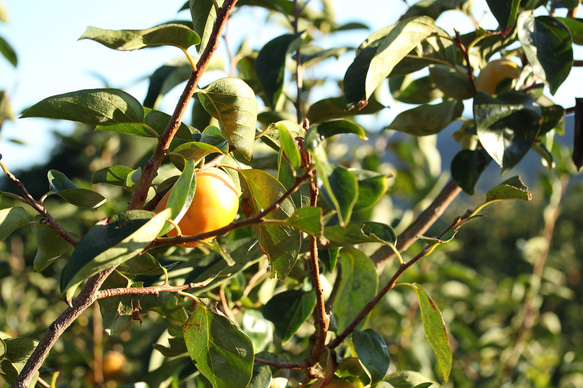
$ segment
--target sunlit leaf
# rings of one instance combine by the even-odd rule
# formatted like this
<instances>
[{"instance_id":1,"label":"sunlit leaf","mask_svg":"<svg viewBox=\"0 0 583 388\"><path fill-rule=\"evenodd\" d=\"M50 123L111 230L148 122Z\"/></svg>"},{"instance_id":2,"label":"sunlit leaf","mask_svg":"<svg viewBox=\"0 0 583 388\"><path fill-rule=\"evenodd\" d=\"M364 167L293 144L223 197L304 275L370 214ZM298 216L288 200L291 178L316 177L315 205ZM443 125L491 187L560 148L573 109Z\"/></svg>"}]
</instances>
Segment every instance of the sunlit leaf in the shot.
<instances>
[{"instance_id":1,"label":"sunlit leaf","mask_svg":"<svg viewBox=\"0 0 583 388\"><path fill-rule=\"evenodd\" d=\"M246 387L250 381L253 373L254 355L253 345L250 339L227 318L208 309L198 302L183 328L184 339L190 356L199 370L210 382L214 388Z\"/></svg>"},{"instance_id":2,"label":"sunlit leaf","mask_svg":"<svg viewBox=\"0 0 583 388\"><path fill-rule=\"evenodd\" d=\"M28 213L23 207L16 206L10 208L0 209L0 241L8 237L12 232L21 227L29 223L31 219Z\"/></svg>"},{"instance_id":3,"label":"sunlit leaf","mask_svg":"<svg viewBox=\"0 0 583 388\"><path fill-rule=\"evenodd\" d=\"M378 202L385 194L388 188L388 183L386 175L366 170L350 170L356 177L358 184L358 199L354 206L353 211L359 211L368 210L378 203Z\"/></svg>"},{"instance_id":4,"label":"sunlit leaf","mask_svg":"<svg viewBox=\"0 0 583 388\"><path fill-rule=\"evenodd\" d=\"M338 225L325 227L324 234L325 238L329 241L332 246L341 246L358 244L363 243L382 243L396 245L397 237L393 229L388 225L375 222L353 222L344 227Z\"/></svg>"},{"instance_id":5,"label":"sunlit leaf","mask_svg":"<svg viewBox=\"0 0 583 388\"><path fill-rule=\"evenodd\" d=\"M48 175L49 186L51 191L52 192L58 195L66 201L76 206L84 208L96 208L102 205L107 200L100 194L91 190L79 188L62 173L56 170L50 170L47 175Z\"/></svg>"},{"instance_id":6,"label":"sunlit leaf","mask_svg":"<svg viewBox=\"0 0 583 388\"><path fill-rule=\"evenodd\" d=\"M106 183L114 185L123 187L126 179L127 175L133 171L132 169L126 166L118 165L106 167L97 171L93 174L92 181L93 184L102 183Z\"/></svg>"},{"instance_id":7,"label":"sunlit leaf","mask_svg":"<svg viewBox=\"0 0 583 388\"><path fill-rule=\"evenodd\" d=\"M310 316L316 304L316 294L314 290L309 291L299 290L289 290L278 294L272 297L263 309L263 314L269 321L273 322L276 332L281 339L283 343L288 342Z\"/></svg>"},{"instance_id":8,"label":"sunlit leaf","mask_svg":"<svg viewBox=\"0 0 583 388\"><path fill-rule=\"evenodd\" d=\"M322 209L317 207L311 207L307 206L307 207L298 208L292 216L287 220L286 219L286 224L292 226L309 234L318 237L322 236L323 230Z\"/></svg>"},{"instance_id":9,"label":"sunlit leaf","mask_svg":"<svg viewBox=\"0 0 583 388\"><path fill-rule=\"evenodd\" d=\"M315 124L334 119L359 115L376 114L387 107L375 99L374 100L374 94L369 100L368 104L363 108L359 110L346 110L345 107L344 97L339 97L327 98L316 102L310 106L306 115L311 124Z\"/></svg>"},{"instance_id":10,"label":"sunlit leaf","mask_svg":"<svg viewBox=\"0 0 583 388\"><path fill-rule=\"evenodd\" d=\"M301 158L299 150L297 146L297 142L293 139L290 131L287 126L293 126L297 127L298 125L292 122L281 121L276 123L282 148L291 165L296 169L300 168L301 162Z\"/></svg>"},{"instance_id":11,"label":"sunlit leaf","mask_svg":"<svg viewBox=\"0 0 583 388\"><path fill-rule=\"evenodd\" d=\"M190 0L189 3L191 15L193 22L194 31L200 36L200 44L197 44L197 49L200 54L205 49L211 36L214 23L216 19L216 13L215 2L212 0ZM225 0L217 0L216 4L221 7Z\"/></svg>"},{"instance_id":12,"label":"sunlit leaf","mask_svg":"<svg viewBox=\"0 0 583 388\"><path fill-rule=\"evenodd\" d=\"M342 119L336 119L332 120L328 120L313 126L307 131L305 138L305 149L311 152L316 150L317 147L326 139L339 134L354 134L358 136L362 139L366 139L366 132L362 127L353 121Z\"/></svg>"},{"instance_id":13,"label":"sunlit leaf","mask_svg":"<svg viewBox=\"0 0 583 388\"><path fill-rule=\"evenodd\" d=\"M489 190L486 196L486 202L491 202L501 200L513 199L528 200L528 201L532 199L532 195L529 189L522 181L519 176L515 176L510 178L493 188Z\"/></svg>"},{"instance_id":14,"label":"sunlit leaf","mask_svg":"<svg viewBox=\"0 0 583 388\"><path fill-rule=\"evenodd\" d=\"M389 374L383 380L390 383L390 388L441 388L441 385L435 382L431 379L426 377L420 373L415 371L409 371L401 371Z\"/></svg>"}]
</instances>

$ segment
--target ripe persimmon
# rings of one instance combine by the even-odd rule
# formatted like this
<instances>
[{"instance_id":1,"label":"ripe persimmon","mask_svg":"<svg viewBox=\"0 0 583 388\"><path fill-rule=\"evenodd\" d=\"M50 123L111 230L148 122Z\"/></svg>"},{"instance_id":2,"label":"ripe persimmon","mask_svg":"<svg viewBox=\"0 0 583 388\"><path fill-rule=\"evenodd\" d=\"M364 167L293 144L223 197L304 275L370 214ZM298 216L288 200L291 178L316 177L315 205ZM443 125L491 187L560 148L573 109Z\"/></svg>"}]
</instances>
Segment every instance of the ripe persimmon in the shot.
<instances>
[{"instance_id":1,"label":"ripe persimmon","mask_svg":"<svg viewBox=\"0 0 583 388\"><path fill-rule=\"evenodd\" d=\"M497 87L500 82L506 79L514 80L520 76L522 69L514 62L508 59L498 59L489 62L480 73L477 80L477 90L481 90L491 95L495 93Z\"/></svg>"},{"instance_id":2,"label":"ripe persimmon","mask_svg":"<svg viewBox=\"0 0 583 388\"><path fill-rule=\"evenodd\" d=\"M231 223L235 218L237 214L239 206L239 194L231 178L223 171L218 168L204 168L197 171L196 176L196 188L194 197L189 208L182 218L178 222L182 235L191 235L203 233L221 228ZM171 192L171 189L160 201L155 209L157 213L165 209ZM199 241L180 244L186 247L197 247L201 245ZM168 232L168 236L172 237L177 236L176 228ZM203 241L208 241L213 238L210 238Z\"/></svg>"}]
</instances>

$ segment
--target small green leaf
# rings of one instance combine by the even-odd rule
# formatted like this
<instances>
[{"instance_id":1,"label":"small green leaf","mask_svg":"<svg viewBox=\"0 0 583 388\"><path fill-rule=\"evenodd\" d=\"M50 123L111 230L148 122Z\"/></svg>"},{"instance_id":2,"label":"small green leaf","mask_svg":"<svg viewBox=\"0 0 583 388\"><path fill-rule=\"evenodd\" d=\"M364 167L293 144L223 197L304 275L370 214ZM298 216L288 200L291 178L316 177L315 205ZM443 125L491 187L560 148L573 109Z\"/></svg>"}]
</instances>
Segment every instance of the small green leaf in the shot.
<instances>
[{"instance_id":1,"label":"small green leaf","mask_svg":"<svg viewBox=\"0 0 583 388\"><path fill-rule=\"evenodd\" d=\"M37 247L37 251L33 262L35 271L40 272L47 268L53 261L65 253L70 247L72 246L51 228L45 225L37 224L33 224L32 229L35 239Z\"/></svg>"},{"instance_id":2,"label":"small green leaf","mask_svg":"<svg viewBox=\"0 0 583 388\"><path fill-rule=\"evenodd\" d=\"M334 301L333 310L339 332L345 329L347 325L351 322L366 304L370 300L377 294L378 288L378 277L374 263L368 256L358 249L351 247L346 247L340 250L339 254L341 277L338 293ZM363 320L359 326L360 328L367 320Z\"/></svg>"},{"instance_id":3,"label":"small green leaf","mask_svg":"<svg viewBox=\"0 0 583 388\"><path fill-rule=\"evenodd\" d=\"M365 140L367 139L365 130L359 125L353 121L342 119L336 119L332 120L328 120L313 126L307 131L305 138L305 148L310 152L314 152L324 140L330 137L341 134L354 134Z\"/></svg>"},{"instance_id":4,"label":"small green leaf","mask_svg":"<svg viewBox=\"0 0 583 388\"><path fill-rule=\"evenodd\" d=\"M32 338L22 337L18 337L14 338L5 338L2 340L6 346L6 350L2 357L8 360L13 363L25 362L29 359L39 342L38 340Z\"/></svg>"},{"instance_id":5,"label":"small green leaf","mask_svg":"<svg viewBox=\"0 0 583 388\"><path fill-rule=\"evenodd\" d=\"M387 346L385 341L381 335L372 329L368 329L361 331L357 329L353 333L352 337L355 350L360 361L367 370L371 378L373 384L382 380L385 376L388 370L390 363L390 358Z\"/></svg>"},{"instance_id":6,"label":"small green leaf","mask_svg":"<svg viewBox=\"0 0 583 388\"><path fill-rule=\"evenodd\" d=\"M457 100L454 100L430 105L422 105L402 112L397 115L387 129L393 129L413 135L418 136L425 136L438 133L454 121L462 116L463 108L463 103Z\"/></svg>"},{"instance_id":7,"label":"small green leaf","mask_svg":"<svg viewBox=\"0 0 583 388\"><path fill-rule=\"evenodd\" d=\"M571 33L573 41L573 43L579 45L583 45L583 19L577 18L565 17L561 17L555 16L555 18L567 26Z\"/></svg>"},{"instance_id":8,"label":"small green leaf","mask_svg":"<svg viewBox=\"0 0 583 388\"><path fill-rule=\"evenodd\" d=\"M277 334L281 339L283 344L288 342L310 316L316 304L316 294L314 290L309 291L299 290L290 290L274 295L263 308L263 313L264 317L273 323Z\"/></svg>"},{"instance_id":9,"label":"small green leaf","mask_svg":"<svg viewBox=\"0 0 583 388\"><path fill-rule=\"evenodd\" d=\"M521 180L519 176L515 176L508 179L502 183L493 188L489 190L486 196L486 203L502 200L517 199L530 201L532 199L532 195L528 188Z\"/></svg>"},{"instance_id":10,"label":"small green leaf","mask_svg":"<svg viewBox=\"0 0 583 388\"><path fill-rule=\"evenodd\" d=\"M299 169L301 164L301 158L297 143L295 139L293 139L290 131L287 126L292 126L292 132L294 129L297 131L298 124L293 122L281 121L276 123L282 148L291 165L295 169Z\"/></svg>"},{"instance_id":11,"label":"small green leaf","mask_svg":"<svg viewBox=\"0 0 583 388\"><path fill-rule=\"evenodd\" d=\"M148 275L148 276L164 274L166 270L175 266L176 262L170 264L163 267L158 260L149 253L145 252L130 259L120 264L116 270L123 274L132 276L143 275Z\"/></svg>"},{"instance_id":12,"label":"small green leaf","mask_svg":"<svg viewBox=\"0 0 583 388\"><path fill-rule=\"evenodd\" d=\"M75 121L91 125L111 125L121 123L141 123L144 119L144 109L136 99L124 91L105 88L107 89L89 89L72 92L49 97L26 109L22 113L21 118L37 117Z\"/></svg>"},{"instance_id":13,"label":"small green leaf","mask_svg":"<svg viewBox=\"0 0 583 388\"><path fill-rule=\"evenodd\" d=\"M30 223L31 218L25 209L21 207L17 206L0 210L0 241L8 237L12 232L21 227L29 223Z\"/></svg>"},{"instance_id":14,"label":"small green leaf","mask_svg":"<svg viewBox=\"0 0 583 388\"><path fill-rule=\"evenodd\" d=\"M423 325L426 337L435 354L442 373L443 378L447 383L451 371L452 363L452 354L449 342L447 330L441 312L438 307L423 288L418 284L414 283L412 284L403 284L409 286L415 290L419 299L419 303Z\"/></svg>"},{"instance_id":15,"label":"small green leaf","mask_svg":"<svg viewBox=\"0 0 583 388\"><path fill-rule=\"evenodd\" d=\"M286 224L316 237L321 237L323 233L322 209L317 207L310 207L308 206L297 209L293 215L286 221Z\"/></svg>"},{"instance_id":16,"label":"small green leaf","mask_svg":"<svg viewBox=\"0 0 583 388\"><path fill-rule=\"evenodd\" d=\"M201 142L190 142L181 144L171 151L174 154L179 154L183 156L170 155L172 163L179 169L183 170L185 166L185 160L188 159L193 160L196 164L205 157L215 153L224 154L223 150L220 149L213 145Z\"/></svg>"},{"instance_id":17,"label":"small green leaf","mask_svg":"<svg viewBox=\"0 0 583 388\"><path fill-rule=\"evenodd\" d=\"M13 67L17 67L18 63L18 57L15 50L14 49L1 35L0 38L0 53Z\"/></svg>"},{"instance_id":18,"label":"small green leaf","mask_svg":"<svg viewBox=\"0 0 583 388\"><path fill-rule=\"evenodd\" d=\"M489 164L492 159L484 149L480 148L475 150L462 150L455 155L451 163L451 169L452 179L467 193L471 195L474 194L474 188L480 176L484 170Z\"/></svg>"},{"instance_id":19,"label":"small green leaf","mask_svg":"<svg viewBox=\"0 0 583 388\"><path fill-rule=\"evenodd\" d=\"M499 24L501 30L503 34L507 34L513 26L515 24L517 16L520 3L520 0L487 0L488 5L493 14L497 20Z\"/></svg>"},{"instance_id":20,"label":"small green leaf","mask_svg":"<svg viewBox=\"0 0 583 388\"><path fill-rule=\"evenodd\" d=\"M156 47L165 45L178 47L185 50L191 46L200 43L200 38L196 32L186 26L179 24L164 24L152 28L141 30L107 30L89 26L79 40L88 39L98 42L109 48L122 51L138 50L148 47Z\"/></svg>"},{"instance_id":21,"label":"small green leaf","mask_svg":"<svg viewBox=\"0 0 583 388\"><path fill-rule=\"evenodd\" d=\"M227 318L209 310L198 302L183 328L184 339L190 356L199 370L210 382L214 388L222 388L245 387L249 384L253 373L254 355L253 345L250 339Z\"/></svg>"},{"instance_id":22,"label":"small green leaf","mask_svg":"<svg viewBox=\"0 0 583 388\"><path fill-rule=\"evenodd\" d=\"M442 91L444 95L450 98L461 100L468 99L474 96L474 91L468 77L465 73L461 74L452 67L443 65L434 65L429 67L430 73L430 77L438 89ZM458 70L466 72L465 68L458 67Z\"/></svg>"},{"instance_id":23,"label":"small green leaf","mask_svg":"<svg viewBox=\"0 0 583 388\"><path fill-rule=\"evenodd\" d=\"M548 85L553 96L559 87L567 78L572 68L573 58L572 40L570 31L562 22L555 18L550 16L540 16L535 18L532 14L525 12L520 15L517 22L518 37L528 60L532 66L534 74Z\"/></svg>"},{"instance_id":24,"label":"small green leaf","mask_svg":"<svg viewBox=\"0 0 583 388\"><path fill-rule=\"evenodd\" d=\"M355 205L359 196L358 183L355 174L342 165L323 163L319 158L315 158L318 172L318 176L322 179L323 185L322 195L329 205L335 209L341 225L345 225L349 222Z\"/></svg>"},{"instance_id":25,"label":"small green leaf","mask_svg":"<svg viewBox=\"0 0 583 388\"><path fill-rule=\"evenodd\" d=\"M409 104L425 104L443 96L443 92L437 88L435 83L430 76L426 76L418 78L406 83L399 81L405 81L411 77L406 76L404 77L395 77L389 78L389 85L394 99L401 102Z\"/></svg>"},{"instance_id":26,"label":"small green leaf","mask_svg":"<svg viewBox=\"0 0 583 388\"><path fill-rule=\"evenodd\" d=\"M400 371L398 372L392 373L384 378L383 381L390 383L390 388L441 388L441 385L435 382L431 379L424 376L418 372L414 371Z\"/></svg>"},{"instance_id":27,"label":"small green leaf","mask_svg":"<svg viewBox=\"0 0 583 388\"><path fill-rule=\"evenodd\" d=\"M393 229L388 225L375 222L353 222L344 227L339 225L331 226L327 226L324 231L324 236L329 242L331 246L341 246L358 244L363 243L382 243L395 245L397 241L397 236Z\"/></svg>"},{"instance_id":28,"label":"small green leaf","mask_svg":"<svg viewBox=\"0 0 583 388\"><path fill-rule=\"evenodd\" d=\"M142 169L143 168L139 167L137 169L132 171L126 175L124 183L124 189L130 192L133 192L140 179L142 173Z\"/></svg>"},{"instance_id":29,"label":"small green leaf","mask_svg":"<svg viewBox=\"0 0 583 388\"><path fill-rule=\"evenodd\" d=\"M358 182L358 199L354 206L353 211L361 211L371 209L384 195L388 188L388 183L386 175L366 170L350 170L355 176Z\"/></svg>"},{"instance_id":30,"label":"small green leaf","mask_svg":"<svg viewBox=\"0 0 583 388\"><path fill-rule=\"evenodd\" d=\"M260 50L255 63L255 69L258 77L263 87L267 103L272 109L276 109L280 97L284 86L284 76L286 64L289 55L301 45L303 32L295 34L286 34L275 38L269 42Z\"/></svg>"},{"instance_id":31,"label":"small green leaf","mask_svg":"<svg viewBox=\"0 0 583 388\"><path fill-rule=\"evenodd\" d=\"M198 53L201 53L206 47L211 36L216 17L217 10L214 5L215 3L213 0L190 0L189 3L191 15L192 18L194 31L200 36L200 42L197 46ZM224 2L224 0L216 0L216 3L220 7Z\"/></svg>"},{"instance_id":32,"label":"small green leaf","mask_svg":"<svg viewBox=\"0 0 583 388\"><path fill-rule=\"evenodd\" d=\"M95 225L79 242L61 276L61 292L65 293L70 288L99 272L126 261L139 254L159 235L171 210L166 210L156 215L148 211L134 210L120 213L102 220Z\"/></svg>"},{"instance_id":33,"label":"small green leaf","mask_svg":"<svg viewBox=\"0 0 583 388\"><path fill-rule=\"evenodd\" d=\"M93 184L103 183L107 183L116 186L124 186L126 179L127 175L131 173L133 170L127 166L117 165L106 167L97 171L93 174L92 181Z\"/></svg>"},{"instance_id":34,"label":"small green leaf","mask_svg":"<svg viewBox=\"0 0 583 388\"><path fill-rule=\"evenodd\" d=\"M245 82L240 79L230 77L220 79L212 83L204 89L199 91L199 98L205 109L209 113L221 123L223 133L227 139L236 149L240 151L247 160L252 159L257 121L257 104L254 92Z\"/></svg>"},{"instance_id":35,"label":"small green leaf","mask_svg":"<svg viewBox=\"0 0 583 388\"><path fill-rule=\"evenodd\" d=\"M58 195L66 201L78 207L87 208L96 208L102 205L107 200L100 194L91 190L79 188L62 173L56 170L50 170L47 175L48 177L50 191Z\"/></svg>"}]
</instances>

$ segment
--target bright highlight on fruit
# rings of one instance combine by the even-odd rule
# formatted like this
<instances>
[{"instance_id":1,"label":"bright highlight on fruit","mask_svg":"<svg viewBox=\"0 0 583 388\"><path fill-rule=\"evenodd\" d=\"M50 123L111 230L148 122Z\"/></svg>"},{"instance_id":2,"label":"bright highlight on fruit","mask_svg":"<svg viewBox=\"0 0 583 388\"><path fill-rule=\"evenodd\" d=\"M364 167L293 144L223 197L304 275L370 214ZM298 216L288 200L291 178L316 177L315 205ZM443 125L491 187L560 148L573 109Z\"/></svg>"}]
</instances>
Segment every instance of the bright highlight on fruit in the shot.
<instances>
[{"instance_id":1,"label":"bright highlight on fruit","mask_svg":"<svg viewBox=\"0 0 583 388\"><path fill-rule=\"evenodd\" d=\"M522 69L514 62L508 59L499 59L489 62L480 73L477 80L477 89L485 92L491 95L495 93L497 87L500 82L506 79L515 79L520 76Z\"/></svg>"},{"instance_id":2,"label":"bright highlight on fruit","mask_svg":"<svg viewBox=\"0 0 583 388\"><path fill-rule=\"evenodd\" d=\"M208 232L225 226L231 223L235 218L237 214L239 206L239 193L230 177L223 171L217 168L205 168L197 171L196 176L196 189L194 198L189 208L182 218L178 223L183 235L193 235ZM171 190L161 199L156 208L156 212L158 213L165 209L171 192ZM200 241L180 244L186 247L197 247L201 245ZM171 237L177 236L177 231L174 229L167 234ZM209 241L213 238L210 238L203 241Z\"/></svg>"}]
</instances>

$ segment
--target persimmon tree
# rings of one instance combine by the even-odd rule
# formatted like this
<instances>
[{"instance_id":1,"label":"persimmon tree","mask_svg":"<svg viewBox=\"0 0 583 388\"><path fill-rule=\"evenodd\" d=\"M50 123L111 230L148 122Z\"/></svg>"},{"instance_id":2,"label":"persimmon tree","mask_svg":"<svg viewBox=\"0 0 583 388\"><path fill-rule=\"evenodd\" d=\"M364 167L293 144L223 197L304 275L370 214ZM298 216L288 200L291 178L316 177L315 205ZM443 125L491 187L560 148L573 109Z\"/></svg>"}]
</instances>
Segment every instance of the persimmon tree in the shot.
<instances>
[{"instance_id":1,"label":"persimmon tree","mask_svg":"<svg viewBox=\"0 0 583 388\"><path fill-rule=\"evenodd\" d=\"M62 310L40 338L4 336L0 343L1 376L14 387L55 386L60 371L43 368L59 340L89 308L110 336L130 328L153 343L157 366L134 376L130 382L172 387L186 380L211 387L327 386L342 383L358 386L385 387L437 386L449 380L453 359L447 327L439 307L421 283L402 280L409 271L455 237L461 226L478 217L485 206L501 200L531 200L531 192L512 170L532 148L549 167L555 163L552 147L555 134L563 134L566 109L551 99L569 75L574 62L572 45L582 43L583 29L574 14L578 1L570 2L567 17L555 16L555 1L487 2L500 27L485 31L471 12L472 1L424 1L411 5L395 24L373 32L357 47L318 47L318 42L347 30L366 28L360 24L337 25L333 16L333 2L192 0L179 11L192 17L140 30L106 30L90 26L81 37L121 52L173 45L182 56L170 59L153 71L143 103L123 90L111 88L80 90L49 97L22 111L21 118L37 117L78 122L99 134L142 142L144 154L132 165L112 164L93 170L91 182L75 181L53 168L47 174L48 193L36 198L5 164L0 165L19 193L5 192L0 213L0 235L3 239L29 226L37 246L32 270L45 274L63 301ZM403 370L391 369L391 354L370 313L398 286L417 296L422 324L440 375L426 377L413 367ZM183 235L177 227L199 189L196 171L210 167L223 169L241 194L238 218L224 227L194 235ZM242 7L261 7L288 30L259 47L251 31L237 49L225 27ZM461 124L454 135L460 146L450 166L451 181L445 182L435 174L420 144L455 123ZM462 191L472 195L483 171L493 160L507 176L474 201L473 208L447 221L441 231L426 233ZM481 91L476 80L482 69L499 58L511 60L515 71ZM408 169L383 170L384 149L367 148L372 138L388 140L397 133L401 137L390 145ZM382 134L367 129L367 122L378 121L387 105L381 92L388 87L393 100L412 105L382 125ZM474 32L449 32L435 23L443 12L452 10L474 22ZM174 88L183 88L172 112L160 111L160 103ZM104 384L101 361L95 358L93 384ZM365 155L334 152L343 146L368 150ZM343 68L334 61L350 52L352 62ZM228 56L222 60L217 53L222 38ZM165 210L155 208L167 192ZM318 68L335 69L322 79ZM162 321L165 343L157 343ZM401 328L393 327L390 334L398 338ZM403 191L407 198L392 202ZM387 201L399 208L387 211Z\"/></svg>"}]
</instances>

